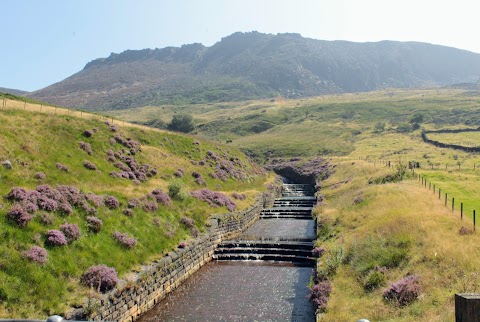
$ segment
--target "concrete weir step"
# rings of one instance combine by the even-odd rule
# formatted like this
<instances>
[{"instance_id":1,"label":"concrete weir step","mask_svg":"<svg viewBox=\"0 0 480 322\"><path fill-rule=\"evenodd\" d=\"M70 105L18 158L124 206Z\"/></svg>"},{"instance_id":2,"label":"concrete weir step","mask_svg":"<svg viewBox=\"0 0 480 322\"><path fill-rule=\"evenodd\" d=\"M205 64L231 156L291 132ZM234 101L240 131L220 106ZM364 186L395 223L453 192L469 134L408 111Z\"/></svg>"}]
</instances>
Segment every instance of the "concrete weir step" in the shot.
<instances>
[{"instance_id":1,"label":"concrete weir step","mask_svg":"<svg viewBox=\"0 0 480 322\"><path fill-rule=\"evenodd\" d=\"M310 214L306 214L286 213L279 213L277 214L271 213L269 214L261 214L259 218L262 219L289 219L308 220L312 220L312 215Z\"/></svg>"},{"instance_id":2,"label":"concrete weir step","mask_svg":"<svg viewBox=\"0 0 480 322\"><path fill-rule=\"evenodd\" d=\"M216 260L236 260L277 261L284 262L301 263L308 266L313 265L314 261L311 253L313 246L313 242L303 242L285 241L281 242L273 241L260 241L250 240L248 241L228 241L221 243L215 251L213 258Z\"/></svg>"}]
</instances>

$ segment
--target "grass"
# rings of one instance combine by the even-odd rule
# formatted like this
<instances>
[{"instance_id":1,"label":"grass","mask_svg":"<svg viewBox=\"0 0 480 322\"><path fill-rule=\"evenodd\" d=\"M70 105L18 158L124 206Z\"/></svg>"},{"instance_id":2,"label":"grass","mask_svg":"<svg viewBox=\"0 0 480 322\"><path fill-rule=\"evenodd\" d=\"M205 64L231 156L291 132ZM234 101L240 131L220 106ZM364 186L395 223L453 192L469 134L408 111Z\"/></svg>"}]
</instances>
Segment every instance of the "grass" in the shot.
<instances>
[{"instance_id":1,"label":"grass","mask_svg":"<svg viewBox=\"0 0 480 322\"><path fill-rule=\"evenodd\" d=\"M377 185L368 185L368 180L373 177L383 176L393 170L377 167L361 161L337 161L335 174L324 183L325 205L317 210L320 224L330 226L330 235L322 244L327 250L342 246L347 254L332 279L333 289L326 312L320 321L347 321L365 318L376 321L450 321L454 319L453 295L458 292L479 291L479 279L476 267L480 264L477 234L460 235L459 230L465 224L436 198L427 194L414 180L408 179L400 183ZM412 304L402 307L384 301L382 295L385 285L367 291L364 284L368 274L376 265L387 267L386 276L386 284L394 282L409 274L419 274L422 291L420 298ZM360 195L363 201L355 203L354 199Z\"/></svg>"},{"instance_id":2,"label":"grass","mask_svg":"<svg viewBox=\"0 0 480 322\"><path fill-rule=\"evenodd\" d=\"M52 226L46 226L40 222L39 215L23 229L7 221L5 215L12 203L1 197L0 219L0 317L31 318L42 318L52 314L63 314L72 306L82 305L90 289L78 285L80 276L92 265L103 264L114 267L122 277L140 265L153 260L176 247L179 242L190 237L190 231L179 223L180 217L187 216L195 220L197 229L203 230L206 219L213 213L227 212L226 207L214 208L189 196L181 200L174 200L170 206L160 206L158 212L150 213L140 209L134 209L132 217L125 216L122 212L131 197L140 198L157 187L166 192L171 182L178 182L186 193L203 187L195 183L191 174L194 170L204 177L208 188L225 193L230 196L235 192L245 193L246 200L236 201L238 210L246 209L273 178L265 175L236 148L190 136L126 125L121 127L118 133L124 137L130 137L141 143L141 151L134 155L138 163L154 165L159 170L156 176L138 185L129 180L112 178L108 173L119 170L106 160L108 149L120 150L124 146L108 141L114 135L99 117L89 114L74 112L58 109L56 115L54 107L41 107L31 104L11 109L18 102L8 101L8 109L0 109L0 160L10 160L13 165L12 171L0 166L0 195L5 196L13 186L33 189L40 184L48 184L54 187L58 184L75 186L85 193L90 192L102 195L113 195L119 199L121 207L113 211L100 206L98 216L103 222L103 228L99 234L90 233L87 228L86 213L80 209L74 209L74 213L67 217L56 214ZM37 265L24 259L21 254L34 244L44 246L44 233L49 229L56 229L65 222L78 224L82 233L81 239L61 248L47 248L49 260L45 265ZM245 180L229 179L225 182L207 175L214 170L208 165L203 166L192 164L205 158L207 151L212 151L223 159L238 158L239 162L237 169L245 174ZM133 249L127 250L117 243L111 236L114 231L121 231L137 239L138 243ZM91 143L93 156L89 155L78 147L80 141ZM82 166L85 159L99 167L97 171L87 170ZM99 129L91 138L85 138L82 134L85 129ZM70 168L68 173L59 170L54 166L58 161ZM182 167L186 176L177 179L172 173ZM39 171L46 173L46 179L38 180L33 177ZM153 223L155 216L160 219L159 227ZM173 237L169 238L169 232L173 232Z\"/></svg>"},{"instance_id":3,"label":"grass","mask_svg":"<svg viewBox=\"0 0 480 322\"><path fill-rule=\"evenodd\" d=\"M469 147L475 147L480 145L480 132L463 132L459 133L429 133L428 138L432 140L448 144L454 144Z\"/></svg>"}]
</instances>

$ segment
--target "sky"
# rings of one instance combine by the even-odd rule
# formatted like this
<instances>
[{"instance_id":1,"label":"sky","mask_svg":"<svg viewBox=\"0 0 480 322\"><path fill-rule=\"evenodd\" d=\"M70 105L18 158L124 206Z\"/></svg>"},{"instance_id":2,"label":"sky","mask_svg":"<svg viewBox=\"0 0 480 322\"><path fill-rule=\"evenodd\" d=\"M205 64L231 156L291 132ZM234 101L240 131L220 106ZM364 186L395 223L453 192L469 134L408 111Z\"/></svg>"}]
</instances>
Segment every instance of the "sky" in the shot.
<instances>
[{"instance_id":1,"label":"sky","mask_svg":"<svg viewBox=\"0 0 480 322\"><path fill-rule=\"evenodd\" d=\"M1 23L0 32L0 86L29 91L37 90L62 80L81 70L89 61L129 49L160 48L198 42L208 46L237 31L256 31L274 34L288 32L299 33L305 37L327 40L346 40L359 42L389 40L426 42L460 48L480 53L480 38L477 34L480 24L478 17L480 2L470 0L256 0L0 0Z\"/></svg>"}]
</instances>

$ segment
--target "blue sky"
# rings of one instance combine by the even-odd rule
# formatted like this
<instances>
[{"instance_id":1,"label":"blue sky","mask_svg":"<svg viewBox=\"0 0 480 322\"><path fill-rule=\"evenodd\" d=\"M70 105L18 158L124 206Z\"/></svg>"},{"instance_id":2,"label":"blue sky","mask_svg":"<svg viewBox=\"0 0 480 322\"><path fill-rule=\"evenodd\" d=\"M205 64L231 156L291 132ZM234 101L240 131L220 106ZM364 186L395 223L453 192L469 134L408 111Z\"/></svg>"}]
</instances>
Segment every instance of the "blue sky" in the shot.
<instances>
[{"instance_id":1,"label":"blue sky","mask_svg":"<svg viewBox=\"0 0 480 322\"><path fill-rule=\"evenodd\" d=\"M475 34L480 28L477 16L479 4L471 0L402 0L179 0L0 0L1 16L0 86L32 91L59 81L79 71L91 60L128 49L158 48L196 42L211 45L233 32L255 30L266 33L297 32L306 37L329 40L374 41L384 40L421 41L445 45L480 52L480 38Z\"/></svg>"}]
</instances>

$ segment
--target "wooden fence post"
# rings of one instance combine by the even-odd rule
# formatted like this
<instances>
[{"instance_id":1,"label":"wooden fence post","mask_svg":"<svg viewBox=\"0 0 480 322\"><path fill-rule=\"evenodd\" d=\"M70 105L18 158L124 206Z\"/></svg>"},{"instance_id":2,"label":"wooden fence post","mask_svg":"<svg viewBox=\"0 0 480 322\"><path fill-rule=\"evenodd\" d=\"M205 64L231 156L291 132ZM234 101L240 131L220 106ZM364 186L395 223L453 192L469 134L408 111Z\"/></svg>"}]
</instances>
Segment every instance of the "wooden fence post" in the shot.
<instances>
[{"instance_id":1,"label":"wooden fence post","mask_svg":"<svg viewBox=\"0 0 480 322\"><path fill-rule=\"evenodd\" d=\"M448 196L447 198L448 194L446 192L445 194L445 208L447 205L447 200Z\"/></svg>"},{"instance_id":2,"label":"wooden fence post","mask_svg":"<svg viewBox=\"0 0 480 322\"><path fill-rule=\"evenodd\" d=\"M463 220L463 202L461 203L460 212L461 216L461 220Z\"/></svg>"},{"instance_id":3,"label":"wooden fence post","mask_svg":"<svg viewBox=\"0 0 480 322\"><path fill-rule=\"evenodd\" d=\"M435 195L436 190L436 186L434 183L433 188L433 192Z\"/></svg>"},{"instance_id":4,"label":"wooden fence post","mask_svg":"<svg viewBox=\"0 0 480 322\"><path fill-rule=\"evenodd\" d=\"M476 210L473 210L473 217L474 231L476 231Z\"/></svg>"},{"instance_id":5,"label":"wooden fence post","mask_svg":"<svg viewBox=\"0 0 480 322\"><path fill-rule=\"evenodd\" d=\"M441 188L439 188L438 192L439 190L439 199L441 199Z\"/></svg>"},{"instance_id":6,"label":"wooden fence post","mask_svg":"<svg viewBox=\"0 0 480 322\"><path fill-rule=\"evenodd\" d=\"M454 212L454 206L455 200L456 199L452 198L452 212Z\"/></svg>"}]
</instances>

